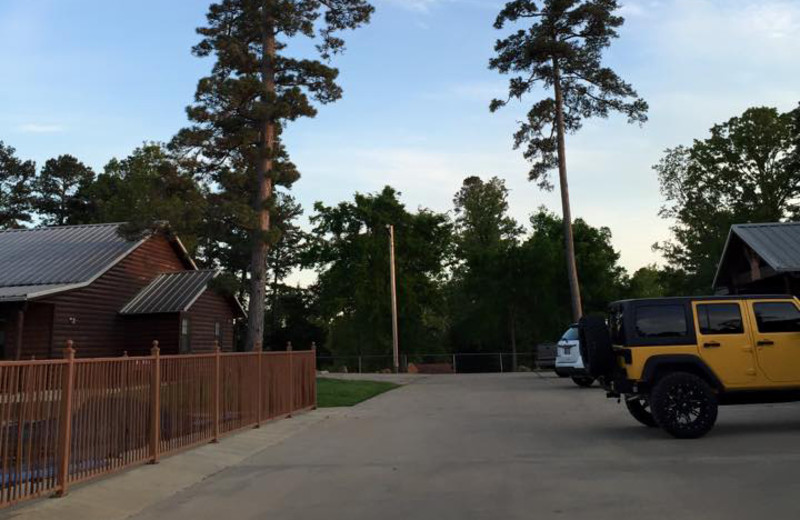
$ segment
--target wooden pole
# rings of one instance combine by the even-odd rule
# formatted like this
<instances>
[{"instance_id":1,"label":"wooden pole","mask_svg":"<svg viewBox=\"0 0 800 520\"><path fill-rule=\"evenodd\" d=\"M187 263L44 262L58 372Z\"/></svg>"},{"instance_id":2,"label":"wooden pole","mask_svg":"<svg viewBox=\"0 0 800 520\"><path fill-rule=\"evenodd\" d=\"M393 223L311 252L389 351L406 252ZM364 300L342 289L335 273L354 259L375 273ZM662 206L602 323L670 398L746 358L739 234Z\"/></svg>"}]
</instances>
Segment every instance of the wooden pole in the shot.
<instances>
[{"instance_id":1,"label":"wooden pole","mask_svg":"<svg viewBox=\"0 0 800 520\"><path fill-rule=\"evenodd\" d=\"M151 427L150 450L151 464L157 464L159 460L159 450L161 423L160 389L161 385L160 360L160 350L158 341L154 340L152 344L151 353L152 360L151 383Z\"/></svg>"},{"instance_id":2,"label":"wooden pole","mask_svg":"<svg viewBox=\"0 0 800 520\"><path fill-rule=\"evenodd\" d=\"M291 416L294 410L294 386L293 349L292 343L288 341L287 346L287 350L289 358L289 400L290 405L288 417L292 417Z\"/></svg>"},{"instance_id":3,"label":"wooden pole","mask_svg":"<svg viewBox=\"0 0 800 520\"><path fill-rule=\"evenodd\" d=\"M67 494L68 490L71 435L72 403L74 386L75 358L75 353L72 340L68 340L64 352L64 356L67 361L65 368L65 372L62 383L61 422L61 427L59 441L59 466L57 480L58 489L57 496L63 496Z\"/></svg>"},{"instance_id":4,"label":"wooden pole","mask_svg":"<svg viewBox=\"0 0 800 520\"><path fill-rule=\"evenodd\" d=\"M395 373L399 373L399 339L398 320L397 297L396 278L395 255L395 246L394 225L388 225L390 237L390 272L391 294L392 323L393 345L393 368Z\"/></svg>"},{"instance_id":5,"label":"wooden pole","mask_svg":"<svg viewBox=\"0 0 800 520\"><path fill-rule=\"evenodd\" d=\"M220 434L220 416L221 394L221 350L219 346L219 342L216 342L215 349L213 381L213 412L214 416L213 427L213 437L212 442L216 444L219 440Z\"/></svg>"},{"instance_id":6,"label":"wooden pole","mask_svg":"<svg viewBox=\"0 0 800 520\"><path fill-rule=\"evenodd\" d=\"M317 348L315 342L312 342L311 348L313 361L311 377L312 377L312 397L313 409L317 409L317 386L316 382L317 366L316 367L317 359Z\"/></svg>"},{"instance_id":7,"label":"wooden pole","mask_svg":"<svg viewBox=\"0 0 800 520\"><path fill-rule=\"evenodd\" d=\"M257 363L257 414L256 428L260 428L262 421L263 390L263 363L262 346L258 345L256 349Z\"/></svg>"}]
</instances>

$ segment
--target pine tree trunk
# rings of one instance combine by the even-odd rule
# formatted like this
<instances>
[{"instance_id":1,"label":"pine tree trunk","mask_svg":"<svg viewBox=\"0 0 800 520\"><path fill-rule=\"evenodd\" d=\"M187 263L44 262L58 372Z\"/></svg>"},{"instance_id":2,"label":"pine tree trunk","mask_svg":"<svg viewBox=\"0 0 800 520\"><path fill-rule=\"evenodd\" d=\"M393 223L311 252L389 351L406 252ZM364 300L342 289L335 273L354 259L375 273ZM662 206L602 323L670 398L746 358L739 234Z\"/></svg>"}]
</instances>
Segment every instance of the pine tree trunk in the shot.
<instances>
[{"instance_id":1,"label":"pine tree trunk","mask_svg":"<svg viewBox=\"0 0 800 520\"><path fill-rule=\"evenodd\" d=\"M266 295L266 269L268 246L265 236L270 228L269 202L273 189L271 175L273 164L273 154L275 142L275 122L267 118L263 123L261 131L261 155L257 167L257 195L254 208L258 214L258 225L253 234L253 240L250 271L251 275L251 284L249 301L248 328L246 346L247 351L262 350L264 334L264 311ZM262 68L262 81L267 94L275 94L275 80L274 59L276 55L276 45L273 20L268 12L271 2L267 0L263 8L263 30L262 45L263 49Z\"/></svg>"},{"instance_id":2,"label":"pine tree trunk","mask_svg":"<svg viewBox=\"0 0 800 520\"><path fill-rule=\"evenodd\" d=\"M565 137L565 126L563 108L563 97L560 76L560 70L558 60L553 58L553 70L556 107L556 117L558 149L559 176L562 206L566 259L570 290L573 321L578 322L582 316L582 306L579 282L577 273L573 234L566 162Z\"/></svg>"}]
</instances>

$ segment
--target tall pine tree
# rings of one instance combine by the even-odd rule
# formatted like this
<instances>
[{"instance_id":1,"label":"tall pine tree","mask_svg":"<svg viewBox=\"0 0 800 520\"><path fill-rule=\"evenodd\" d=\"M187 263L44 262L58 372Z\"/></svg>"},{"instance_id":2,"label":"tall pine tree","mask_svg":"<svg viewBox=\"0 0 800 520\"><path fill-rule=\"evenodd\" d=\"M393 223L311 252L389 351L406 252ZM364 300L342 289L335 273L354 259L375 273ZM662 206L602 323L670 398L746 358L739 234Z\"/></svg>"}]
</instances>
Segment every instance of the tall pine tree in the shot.
<instances>
[{"instance_id":1,"label":"tall pine tree","mask_svg":"<svg viewBox=\"0 0 800 520\"><path fill-rule=\"evenodd\" d=\"M32 191L31 185L35 177L36 167L34 161L23 161L16 157L14 148L5 145L0 140L0 229L16 229L31 221Z\"/></svg>"},{"instance_id":2,"label":"tall pine tree","mask_svg":"<svg viewBox=\"0 0 800 520\"><path fill-rule=\"evenodd\" d=\"M647 103L612 70L602 65L602 53L618 35L617 30L625 21L614 13L619 8L617 0L513 0L506 3L496 20L495 28L499 30L508 25L531 24L496 42L496 56L490 60L490 68L504 74L511 74L508 99L491 101L491 110L496 111L513 99L521 100L524 95L543 86L553 94L535 103L514 135L515 148L524 147L524 157L533 163L528 177L546 189L551 189L548 172L557 167L559 171L567 267L574 319L578 320L583 315L576 263L567 175L565 133L580 130L583 118L606 117L612 112L622 112L632 122L646 122Z\"/></svg>"},{"instance_id":3,"label":"tall pine tree","mask_svg":"<svg viewBox=\"0 0 800 520\"><path fill-rule=\"evenodd\" d=\"M71 155L62 155L47 161L33 184L34 194L34 207L44 223L50 225L61 225L79 223L80 216L85 215L89 202L85 196L86 191L94 180L94 172L87 166Z\"/></svg>"},{"instance_id":4,"label":"tall pine tree","mask_svg":"<svg viewBox=\"0 0 800 520\"><path fill-rule=\"evenodd\" d=\"M285 124L301 117L314 117L316 113L312 100L323 104L335 101L341 97L342 91L335 81L339 72L318 60L292 58L286 51L288 40L298 36L304 36L317 41L317 50L323 60L344 49L344 41L336 35L339 31L356 28L369 21L374 8L365 0L222 0L210 6L207 16L207 26L197 29L203 40L192 49L197 57L215 56L216 62L210 75L199 81L194 104L186 110L193 126L180 132L175 141L176 146L196 152L195 157L223 189L237 190L226 197L229 202L245 199L252 201L249 208L241 207L235 224L245 229L251 243L250 267L249 318L246 349L262 349L264 330L264 313L268 246L276 238L270 231L270 218L274 203L273 190L276 185L288 186L298 178L298 172L289 161L280 139Z\"/></svg>"}]
</instances>

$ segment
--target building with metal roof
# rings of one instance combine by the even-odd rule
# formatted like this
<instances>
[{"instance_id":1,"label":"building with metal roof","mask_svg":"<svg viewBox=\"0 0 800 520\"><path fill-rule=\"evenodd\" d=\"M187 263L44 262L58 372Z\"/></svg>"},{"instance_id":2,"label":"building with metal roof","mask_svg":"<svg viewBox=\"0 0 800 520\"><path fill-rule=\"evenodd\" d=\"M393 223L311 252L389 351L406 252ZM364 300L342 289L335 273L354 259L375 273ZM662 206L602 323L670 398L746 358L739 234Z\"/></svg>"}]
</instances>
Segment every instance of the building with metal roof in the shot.
<instances>
[{"instance_id":1,"label":"building with metal roof","mask_svg":"<svg viewBox=\"0 0 800 520\"><path fill-rule=\"evenodd\" d=\"M199 270L178 238L166 225L137 233L126 232L125 224L115 223L0 231L0 358L8 359L57 357L67 339L74 340L79 356L95 357L148 352L154 340L158 340L165 354L211 350L218 344L228 351L234 347L234 320L244 315L241 305L234 297L220 293L210 285L218 272Z\"/></svg>"},{"instance_id":2,"label":"building with metal roof","mask_svg":"<svg viewBox=\"0 0 800 520\"><path fill-rule=\"evenodd\" d=\"M716 291L723 294L770 293L780 293L800 294L800 223L789 222L785 223L765 223L741 224L732 226L712 285Z\"/></svg>"}]
</instances>

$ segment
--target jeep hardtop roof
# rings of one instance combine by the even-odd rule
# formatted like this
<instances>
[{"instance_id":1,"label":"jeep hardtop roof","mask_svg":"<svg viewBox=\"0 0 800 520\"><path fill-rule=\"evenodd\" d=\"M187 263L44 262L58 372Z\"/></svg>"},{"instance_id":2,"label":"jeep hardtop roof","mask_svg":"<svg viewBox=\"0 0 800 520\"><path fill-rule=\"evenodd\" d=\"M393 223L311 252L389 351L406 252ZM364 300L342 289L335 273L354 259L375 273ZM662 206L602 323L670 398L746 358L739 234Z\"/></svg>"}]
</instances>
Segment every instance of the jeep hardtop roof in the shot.
<instances>
[{"instance_id":1,"label":"jeep hardtop roof","mask_svg":"<svg viewBox=\"0 0 800 520\"><path fill-rule=\"evenodd\" d=\"M737 295L716 295L694 296L666 297L652 298L630 299L616 301L611 303L612 306L627 304L637 302L641 302L660 303L658 302L683 303L689 301L707 301L712 300L716 301L735 300L768 299L794 299L794 295L784 294L741 294Z\"/></svg>"}]
</instances>

